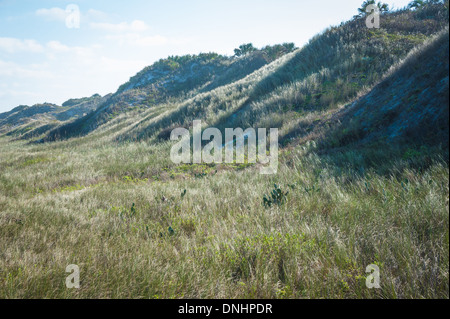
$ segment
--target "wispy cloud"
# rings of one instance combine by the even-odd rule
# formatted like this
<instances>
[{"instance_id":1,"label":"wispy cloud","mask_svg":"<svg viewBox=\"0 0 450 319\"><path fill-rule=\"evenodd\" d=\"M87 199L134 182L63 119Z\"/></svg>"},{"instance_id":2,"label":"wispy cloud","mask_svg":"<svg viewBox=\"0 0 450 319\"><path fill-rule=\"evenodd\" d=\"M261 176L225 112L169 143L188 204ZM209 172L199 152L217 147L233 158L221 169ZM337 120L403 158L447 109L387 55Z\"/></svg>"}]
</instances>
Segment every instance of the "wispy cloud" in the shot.
<instances>
[{"instance_id":1,"label":"wispy cloud","mask_svg":"<svg viewBox=\"0 0 450 319\"><path fill-rule=\"evenodd\" d=\"M135 20L130 23L124 22L115 24L111 23L92 23L90 24L91 28L110 32L142 32L148 30L150 27L143 21L139 20Z\"/></svg>"},{"instance_id":2,"label":"wispy cloud","mask_svg":"<svg viewBox=\"0 0 450 319\"><path fill-rule=\"evenodd\" d=\"M136 33L128 33L126 34L110 35L106 36L106 39L112 40L116 41L119 45L125 45L145 47L154 46L159 46L168 44L170 41L169 39L163 36L159 35L150 36L146 36Z\"/></svg>"},{"instance_id":3,"label":"wispy cloud","mask_svg":"<svg viewBox=\"0 0 450 319\"><path fill-rule=\"evenodd\" d=\"M38 16L47 18L52 20L63 21L67 18L68 14L64 9L56 7L48 9L44 8L36 10L36 15Z\"/></svg>"},{"instance_id":4,"label":"wispy cloud","mask_svg":"<svg viewBox=\"0 0 450 319\"><path fill-rule=\"evenodd\" d=\"M86 14L86 16L94 21L104 20L108 18L109 16L108 14L102 11L97 10L93 9L89 9Z\"/></svg>"},{"instance_id":5,"label":"wispy cloud","mask_svg":"<svg viewBox=\"0 0 450 319\"><path fill-rule=\"evenodd\" d=\"M44 51L44 47L40 44L34 40L25 39L25 40L14 38L4 37L0 37L0 50L9 53L26 52L39 53Z\"/></svg>"},{"instance_id":6,"label":"wispy cloud","mask_svg":"<svg viewBox=\"0 0 450 319\"><path fill-rule=\"evenodd\" d=\"M51 8L42 8L35 11L36 16L44 18L49 20L56 21L64 22L70 13L70 10L65 10L67 9L56 7ZM85 22L93 21L91 22L102 21L108 19L109 15L105 12L93 9L90 9L86 11L80 11L81 19Z\"/></svg>"},{"instance_id":7,"label":"wispy cloud","mask_svg":"<svg viewBox=\"0 0 450 319\"><path fill-rule=\"evenodd\" d=\"M0 57L7 57L7 59L0 59L0 93L1 101L8 109L20 104L34 104L38 102L47 101L62 103L65 98L81 96L97 93L105 94L113 91L131 75L139 71L149 63L145 59L136 58L111 57L101 44L85 46L73 46L56 40L45 42L39 42L35 40L24 40L13 38L0 38ZM31 63L24 60L15 61L19 51L26 51L35 63ZM19 96L17 92L25 92ZM30 92L31 85L34 89Z\"/></svg>"},{"instance_id":8,"label":"wispy cloud","mask_svg":"<svg viewBox=\"0 0 450 319\"><path fill-rule=\"evenodd\" d=\"M70 51L70 48L67 46L58 41L51 41L47 43L47 47L53 51L58 52L65 52Z\"/></svg>"},{"instance_id":9,"label":"wispy cloud","mask_svg":"<svg viewBox=\"0 0 450 319\"><path fill-rule=\"evenodd\" d=\"M48 71L48 65L44 63L42 64L35 64L23 65L8 61L4 61L0 60L0 76L5 76L17 78L21 79L25 78L44 79L48 79L53 77L52 73Z\"/></svg>"},{"instance_id":10,"label":"wispy cloud","mask_svg":"<svg viewBox=\"0 0 450 319\"><path fill-rule=\"evenodd\" d=\"M71 52L79 56L87 56L92 54L92 50L91 47L82 47L78 46L72 47L65 45L58 41L50 41L45 44L41 44L35 40L27 39L24 40L16 38L12 38L0 37L0 52L4 52L8 54L23 53L29 53L33 54L38 53L49 54L65 52ZM101 46L96 45L95 48L99 48Z\"/></svg>"}]
</instances>

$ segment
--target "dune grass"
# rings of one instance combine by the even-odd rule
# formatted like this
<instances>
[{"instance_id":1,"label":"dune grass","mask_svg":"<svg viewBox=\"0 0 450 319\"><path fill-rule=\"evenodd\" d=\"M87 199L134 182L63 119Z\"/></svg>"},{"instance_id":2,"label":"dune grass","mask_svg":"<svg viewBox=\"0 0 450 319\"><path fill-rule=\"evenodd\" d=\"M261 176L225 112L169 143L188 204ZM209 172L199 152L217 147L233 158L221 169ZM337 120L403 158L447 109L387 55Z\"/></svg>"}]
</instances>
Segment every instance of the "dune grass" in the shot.
<instances>
[{"instance_id":1,"label":"dune grass","mask_svg":"<svg viewBox=\"0 0 450 319\"><path fill-rule=\"evenodd\" d=\"M94 139L84 143L70 141L36 146L0 138L0 298L449 298L449 237L448 164L437 157L425 168L412 166L414 154L389 164L389 175L380 168L387 167L385 156L380 163L366 164L366 153L354 150L336 154L316 155L314 144L282 150L279 174L272 176L259 175L254 167L202 167L191 165L176 168L164 160L169 149L165 143L156 146L145 143L102 144ZM368 290L365 285L365 267L374 263L381 268L381 289ZM72 290L65 287L65 267L75 263L81 268L81 288ZM264 208L263 197L271 191L275 183L289 194L280 205Z\"/></svg>"}]
</instances>

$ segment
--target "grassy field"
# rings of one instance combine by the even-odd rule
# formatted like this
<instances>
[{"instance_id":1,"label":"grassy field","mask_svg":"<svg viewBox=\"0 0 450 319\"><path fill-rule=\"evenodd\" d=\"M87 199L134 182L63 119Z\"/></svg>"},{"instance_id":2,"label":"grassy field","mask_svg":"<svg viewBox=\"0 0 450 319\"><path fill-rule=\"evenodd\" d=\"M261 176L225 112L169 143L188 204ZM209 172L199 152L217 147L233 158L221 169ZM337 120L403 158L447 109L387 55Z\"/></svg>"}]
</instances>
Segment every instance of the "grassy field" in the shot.
<instances>
[{"instance_id":1,"label":"grassy field","mask_svg":"<svg viewBox=\"0 0 450 319\"><path fill-rule=\"evenodd\" d=\"M417 152L406 152L402 157L392 151L393 158L401 158L386 169L386 149L380 162L367 164L365 152L349 151L323 156L316 154L314 143L282 150L279 174L271 176L258 175L257 167L188 165L176 167L168 161L169 144L155 146L145 143L106 144L100 139L89 138L36 146L1 138L0 144L0 298L449 298L449 177L448 164L437 157L428 160L427 168L415 165ZM365 269L371 263L381 268L381 289L367 290ZM65 267L75 263L81 268L81 289L67 289ZM264 208L263 197L271 192L275 183L288 195L280 205Z\"/></svg>"}]
</instances>

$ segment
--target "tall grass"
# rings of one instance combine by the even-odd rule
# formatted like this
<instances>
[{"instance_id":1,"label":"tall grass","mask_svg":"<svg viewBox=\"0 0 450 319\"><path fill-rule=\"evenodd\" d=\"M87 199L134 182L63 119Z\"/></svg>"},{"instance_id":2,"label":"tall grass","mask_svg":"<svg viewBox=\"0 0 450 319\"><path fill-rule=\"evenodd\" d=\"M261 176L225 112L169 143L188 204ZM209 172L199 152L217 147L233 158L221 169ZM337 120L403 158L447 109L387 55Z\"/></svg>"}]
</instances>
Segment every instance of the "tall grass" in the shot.
<instances>
[{"instance_id":1,"label":"tall grass","mask_svg":"<svg viewBox=\"0 0 450 319\"><path fill-rule=\"evenodd\" d=\"M172 167L165 160L168 150L165 144L154 146L143 143L125 143L113 147L94 140L77 145L69 142L39 147L2 139L0 145L0 298L327 298L448 298L449 215L448 188L448 165L437 157L426 170L416 170L409 159L383 159L376 167L386 167L384 175L365 164L365 154L356 151L320 156L314 153L314 147L299 147L282 152L279 175L265 177L256 173L257 166L241 170L237 167ZM368 290L365 285L365 266L374 263L381 267L381 290ZM81 269L81 289L72 291L65 287L65 266L76 263ZM263 196L271 191L275 182L288 193L286 203L264 208ZM205 174L194 174L198 168Z\"/></svg>"}]
</instances>

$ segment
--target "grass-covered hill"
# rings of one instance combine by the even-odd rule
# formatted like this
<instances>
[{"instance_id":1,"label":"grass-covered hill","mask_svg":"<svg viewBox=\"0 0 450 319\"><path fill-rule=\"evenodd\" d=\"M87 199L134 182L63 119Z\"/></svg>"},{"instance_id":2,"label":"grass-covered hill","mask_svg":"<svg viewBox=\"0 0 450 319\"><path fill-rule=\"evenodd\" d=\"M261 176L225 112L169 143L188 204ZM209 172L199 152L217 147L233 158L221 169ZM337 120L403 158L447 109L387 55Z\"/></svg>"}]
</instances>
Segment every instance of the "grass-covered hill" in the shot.
<instances>
[{"instance_id":1,"label":"grass-covered hill","mask_svg":"<svg viewBox=\"0 0 450 319\"><path fill-rule=\"evenodd\" d=\"M449 128L449 34L448 28L422 46L414 50L404 61L394 66L381 82L373 89L337 114L334 119L339 121L337 132L333 132L335 139L327 139L327 133L323 137L323 141L331 146L344 146L352 143L363 144L367 147L375 147L381 143L388 144L414 144L419 148L425 148L431 145L439 146L448 151Z\"/></svg>"},{"instance_id":2,"label":"grass-covered hill","mask_svg":"<svg viewBox=\"0 0 450 319\"><path fill-rule=\"evenodd\" d=\"M164 103L183 100L204 91L209 91L215 88L240 79L278 58L292 51L295 47L288 43L283 45L267 46L259 50L255 50L237 59L223 56L213 53L170 57L159 61L141 71L120 87L117 92L95 110L84 117L70 123L66 123L48 133L42 141L50 141L88 134L103 124L123 113L133 110L141 112Z\"/></svg>"},{"instance_id":3,"label":"grass-covered hill","mask_svg":"<svg viewBox=\"0 0 450 319\"><path fill-rule=\"evenodd\" d=\"M312 39L307 45L268 64L270 59L259 50L241 59L231 59L212 54L195 57L188 56L162 60L138 74L120 88L118 92L103 106L96 111L74 122L57 128L43 138L50 141L87 134L122 113L134 110L125 117L134 119L128 129L121 131L119 140L141 140L156 136L164 129L180 126L189 126L193 119L202 119L206 125L218 127L277 127L281 129L283 136L295 137L300 127L304 126L305 119L321 117L324 113L335 110L352 101L378 83L389 69L406 57L412 49L424 43L426 39L443 29L448 22L445 9L438 5L415 11L406 10L384 15L381 29L366 29L365 19L357 19L329 29Z\"/></svg>"},{"instance_id":4,"label":"grass-covered hill","mask_svg":"<svg viewBox=\"0 0 450 319\"><path fill-rule=\"evenodd\" d=\"M0 132L9 136L13 136L24 139L30 139L38 137L46 133L65 122L72 121L78 118L82 118L89 113L95 110L110 97L108 96L102 97L96 93L94 96L78 99L72 99L63 103L61 106L49 103L38 104L31 106L22 105L15 108L8 112L0 114Z\"/></svg>"},{"instance_id":5,"label":"grass-covered hill","mask_svg":"<svg viewBox=\"0 0 450 319\"><path fill-rule=\"evenodd\" d=\"M87 115L29 135L17 131L15 136L8 135L12 130L3 125L0 140L0 298L449 298L449 273L448 58L448 6L431 3L416 9L383 14L379 30L368 30L360 18L326 30L295 51L269 47L238 57L223 57L213 54L169 58L144 69ZM260 175L258 164L176 164L170 160L170 130L177 126L189 127L194 119L201 119L204 126L280 128L279 170L276 175ZM75 263L81 268L81 289L66 289L66 266ZM376 264L381 270L381 289L366 288L366 266ZM68 111L86 100L65 102ZM14 112L0 115L0 121L26 109L21 107Z\"/></svg>"}]
</instances>

